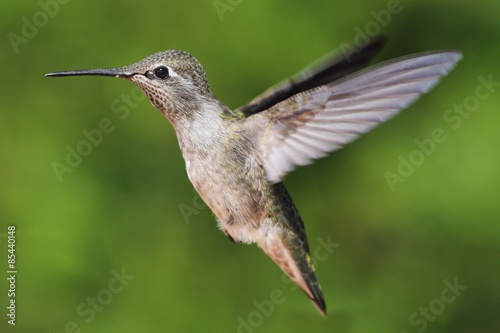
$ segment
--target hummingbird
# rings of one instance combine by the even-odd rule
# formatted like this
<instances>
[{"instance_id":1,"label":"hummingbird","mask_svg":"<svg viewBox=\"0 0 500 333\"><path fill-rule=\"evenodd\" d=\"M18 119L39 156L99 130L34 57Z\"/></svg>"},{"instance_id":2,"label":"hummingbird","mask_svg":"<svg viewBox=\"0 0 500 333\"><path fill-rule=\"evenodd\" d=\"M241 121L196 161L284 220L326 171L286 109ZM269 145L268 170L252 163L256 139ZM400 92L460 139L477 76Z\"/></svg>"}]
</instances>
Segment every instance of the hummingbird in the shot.
<instances>
[{"instance_id":1,"label":"hummingbird","mask_svg":"<svg viewBox=\"0 0 500 333\"><path fill-rule=\"evenodd\" d=\"M381 123L387 121L433 87L462 57L459 51L450 50L422 52L397 58L368 67L368 63L378 54L385 42L385 37L377 37L362 46L353 46L326 58L273 86L247 104L236 109L231 109L214 96L210 89L204 69L194 56L182 50L168 50L154 54L131 65L116 68L64 71L45 74L52 77L92 75L116 77L132 82L146 94L152 104L167 118L174 128L186 167L188 177L198 193L214 214L219 228L232 241L238 243L256 243L306 294L322 315L326 315L326 304L314 268L303 221L283 183L284 176L298 166L306 165L344 146Z\"/></svg>"}]
</instances>

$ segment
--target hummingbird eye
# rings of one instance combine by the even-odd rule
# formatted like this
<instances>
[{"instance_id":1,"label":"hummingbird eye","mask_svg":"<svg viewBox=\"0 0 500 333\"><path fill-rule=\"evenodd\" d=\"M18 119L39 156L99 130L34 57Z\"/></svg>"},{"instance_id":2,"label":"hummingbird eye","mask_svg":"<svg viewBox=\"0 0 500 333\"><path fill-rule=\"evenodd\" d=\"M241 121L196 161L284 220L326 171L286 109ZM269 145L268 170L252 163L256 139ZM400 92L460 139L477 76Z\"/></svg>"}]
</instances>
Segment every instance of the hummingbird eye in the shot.
<instances>
[{"instance_id":1,"label":"hummingbird eye","mask_svg":"<svg viewBox=\"0 0 500 333\"><path fill-rule=\"evenodd\" d=\"M154 71L154 73L156 77L161 79L165 79L169 77L169 72L168 68L164 66L159 66L161 67L157 67Z\"/></svg>"}]
</instances>

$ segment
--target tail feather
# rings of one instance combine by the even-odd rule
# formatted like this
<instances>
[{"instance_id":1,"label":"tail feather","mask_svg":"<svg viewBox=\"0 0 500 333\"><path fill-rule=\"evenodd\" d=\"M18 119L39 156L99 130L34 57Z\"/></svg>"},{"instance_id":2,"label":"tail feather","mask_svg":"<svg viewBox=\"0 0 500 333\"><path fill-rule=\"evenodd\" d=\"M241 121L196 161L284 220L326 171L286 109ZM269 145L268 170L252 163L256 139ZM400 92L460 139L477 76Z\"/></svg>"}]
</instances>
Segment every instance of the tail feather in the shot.
<instances>
[{"instance_id":1,"label":"tail feather","mask_svg":"<svg viewBox=\"0 0 500 333\"><path fill-rule=\"evenodd\" d=\"M292 242L287 241L287 236L285 232L277 232L276 234L268 236L264 241L258 242L259 246L305 293L310 299L321 314L326 316L326 306L320 286L319 286L310 255L305 249L293 245Z\"/></svg>"},{"instance_id":2,"label":"tail feather","mask_svg":"<svg viewBox=\"0 0 500 333\"><path fill-rule=\"evenodd\" d=\"M326 312L326 305L315 272L309 250L306 233L303 222L288 192L282 183L272 184L272 194L275 201L271 207L268 217L260 226L262 234L262 238L257 243L262 249L305 293L311 300L319 312L324 316Z\"/></svg>"}]
</instances>

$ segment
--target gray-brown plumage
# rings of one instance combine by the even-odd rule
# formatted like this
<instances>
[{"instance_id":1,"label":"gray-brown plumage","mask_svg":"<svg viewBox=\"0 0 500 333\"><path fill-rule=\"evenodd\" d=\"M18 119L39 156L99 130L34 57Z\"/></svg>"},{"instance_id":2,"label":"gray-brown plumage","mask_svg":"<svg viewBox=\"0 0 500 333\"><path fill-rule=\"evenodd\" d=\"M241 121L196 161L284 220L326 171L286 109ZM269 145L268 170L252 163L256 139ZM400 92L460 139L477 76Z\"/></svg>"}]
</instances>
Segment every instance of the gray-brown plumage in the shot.
<instances>
[{"instance_id":1,"label":"gray-brown plumage","mask_svg":"<svg viewBox=\"0 0 500 333\"><path fill-rule=\"evenodd\" d=\"M386 121L430 89L449 71L462 56L458 51L434 51L403 57L360 71L382 47L384 39L376 39L365 46L306 70L268 90L245 106L232 111L211 94L203 68L194 57L185 52L176 50L157 53L132 65L119 68L61 72L46 74L51 76L92 75L114 76L128 80L140 87L150 99L151 103L167 117L175 129L189 178L200 195L216 216L220 228L232 241L257 244L305 292L321 313L325 314L326 306L314 270L303 222L282 182L283 177L297 166L307 164L349 143L381 122Z\"/></svg>"}]
</instances>

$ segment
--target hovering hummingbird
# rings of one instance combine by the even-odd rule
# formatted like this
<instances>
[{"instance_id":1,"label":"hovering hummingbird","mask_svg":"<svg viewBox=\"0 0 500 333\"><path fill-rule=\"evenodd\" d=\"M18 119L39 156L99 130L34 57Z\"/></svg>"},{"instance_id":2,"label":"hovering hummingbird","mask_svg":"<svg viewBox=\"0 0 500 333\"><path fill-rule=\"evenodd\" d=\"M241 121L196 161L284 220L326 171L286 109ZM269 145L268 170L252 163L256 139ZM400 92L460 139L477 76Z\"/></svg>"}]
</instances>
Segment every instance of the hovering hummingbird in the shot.
<instances>
[{"instance_id":1,"label":"hovering hummingbird","mask_svg":"<svg viewBox=\"0 0 500 333\"><path fill-rule=\"evenodd\" d=\"M408 106L422 94L427 92L462 59L459 51L430 51L397 58L368 68L364 68L383 46L385 38L377 38L360 48L352 47L349 51L329 58L270 88L246 105L234 110L230 109L212 94L203 68L193 56L183 51L173 50L156 53L134 64L118 68L68 71L45 74L54 77L84 75L112 76L130 81L139 87L149 98L152 104L161 111L174 127L186 165L188 177L201 197L216 216L219 228L232 242L255 243L305 292L322 315L326 313L326 305L314 269L303 222L291 198L282 182L284 176L298 166L310 164L314 160L343 147Z\"/></svg>"}]
</instances>

